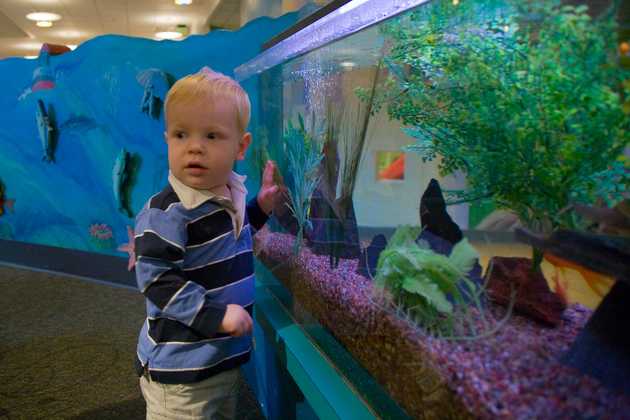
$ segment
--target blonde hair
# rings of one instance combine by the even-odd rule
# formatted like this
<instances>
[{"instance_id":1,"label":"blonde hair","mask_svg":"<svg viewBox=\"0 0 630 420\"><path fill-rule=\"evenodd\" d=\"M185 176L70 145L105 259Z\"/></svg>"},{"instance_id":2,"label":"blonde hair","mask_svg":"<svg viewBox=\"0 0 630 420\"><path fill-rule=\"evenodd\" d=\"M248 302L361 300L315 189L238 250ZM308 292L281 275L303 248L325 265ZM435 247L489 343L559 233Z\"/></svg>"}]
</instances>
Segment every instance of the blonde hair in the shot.
<instances>
[{"instance_id":1,"label":"blonde hair","mask_svg":"<svg viewBox=\"0 0 630 420\"><path fill-rule=\"evenodd\" d=\"M221 73L214 71L208 67L203 67L198 73L192 74L179 79L169 90L165 100L164 111L166 116L169 105L173 105L179 103L201 98L210 99L215 99L221 97L232 100L236 109L236 115L238 127L242 132L246 131L250 118L250 101L248 96L240 84L233 79Z\"/></svg>"}]
</instances>

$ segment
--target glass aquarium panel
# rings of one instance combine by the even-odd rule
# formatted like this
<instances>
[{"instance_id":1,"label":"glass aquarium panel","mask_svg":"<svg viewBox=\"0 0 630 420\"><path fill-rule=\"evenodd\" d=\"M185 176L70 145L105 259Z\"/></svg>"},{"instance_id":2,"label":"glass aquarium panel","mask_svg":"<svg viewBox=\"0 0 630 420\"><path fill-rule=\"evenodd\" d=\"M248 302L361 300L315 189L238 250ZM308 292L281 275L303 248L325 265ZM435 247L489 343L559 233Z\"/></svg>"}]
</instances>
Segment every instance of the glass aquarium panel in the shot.
<instances>
[{"instance_id":1,"label":"glass aquarium panel","mask_svg":"<svg viewBox=\"0 0 630 420\"><path fill-rule=\"evenodd\" d=\"M335 361L350 356L407 415L420 418L507 417L610 416L630 408L630 346L611 325L628 314L624 307L630 298L630 163L630 83L628 35L630 1L435 0L313 49L258 69L262 108L255 111L266 125L255 128L251 157L254 168L269 157L276 161L288 191L286 199L275 207L273 220L255 236L257 257L273 277L290 297L290 306L303 312L337 341L337 346L318 345ZM348 382L362 382L348 370ZM367 0L364 7L381 3Z\"/></svg>"}]
</instances>

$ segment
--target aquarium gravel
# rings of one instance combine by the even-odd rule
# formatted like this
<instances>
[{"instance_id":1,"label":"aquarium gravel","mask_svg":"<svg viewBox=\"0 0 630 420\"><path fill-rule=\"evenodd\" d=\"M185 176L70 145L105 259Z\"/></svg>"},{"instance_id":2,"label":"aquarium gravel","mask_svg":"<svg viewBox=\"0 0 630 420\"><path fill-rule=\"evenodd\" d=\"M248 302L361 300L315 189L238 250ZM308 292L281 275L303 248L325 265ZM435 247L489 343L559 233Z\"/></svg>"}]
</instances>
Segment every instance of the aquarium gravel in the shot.
<instances>
[{"instance_id":1,"label":"aquarium gravel","mask_svg":"<svg viewBox=\"0 0 630 420\"><path fill-rule=\"evenodd\" d=\"M475 340L449 341L429 336L391 310L385 308L374 299L372 281L356 273L357 260L342 260L336 270L331 270L327 256L317 256L304 247L298 258L291 255L294 237L262 229L256 236L256 249L258 257L287 287L298 301L319 320L388 391L410 415L420 418L478 417L483 418L630 418L630 397L617 394L605 388L596 380L560 363L559 359L568 349L593 312L580 304L570 305L562 316L561 324L555 328L546 327L514 313L500 331L492 336ZM497 320L506 314L506 308L490 305L489 312ZM410 396L408 392L419 385L420 390L438 390L432 395ZM409 384L409 378L425 383ZM419 371L415 377L408 372ZM442 387L449 392L439 392Z\"/></svg>"}]
</instances>

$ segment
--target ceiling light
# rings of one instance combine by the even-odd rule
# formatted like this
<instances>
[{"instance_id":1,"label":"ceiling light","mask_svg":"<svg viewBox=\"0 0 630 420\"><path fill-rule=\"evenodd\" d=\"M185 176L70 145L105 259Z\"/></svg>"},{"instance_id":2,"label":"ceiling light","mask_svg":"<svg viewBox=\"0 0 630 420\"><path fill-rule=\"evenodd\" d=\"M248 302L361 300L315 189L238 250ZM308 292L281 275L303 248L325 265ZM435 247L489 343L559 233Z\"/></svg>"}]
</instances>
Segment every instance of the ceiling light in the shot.
<instances>
[{"instance_id":1,"label":"ceiling light","mask_svg":"<svg viewBox=\"0 0 630 420\"><path fill-rule=\"evenodd\" d=\"M183 36L181 32L173 31L163 31L155 33L155 37L159 39L164 39L173 40L181 38Z\"/></svg>"},{"instance_id":2,"label":"ceiling light","mask_svg":"<svg viewBox=\"0 0 630 420\"><path fill-rule=\"evenodd\" d=\"M78 38L83 38L88 36L89 34L85 32L74 30L59 30L54 33L54 36L70 40L69 42L71 42L77 39Z\"/></svg>"},{"instance_id":3,"label":"ceiling light","mask_svg":"<svg viewBox=\"0 0 630 420\"><path fill-rule=\"evenodd\" d=\"M351 61L344 61L339 64L339 65L344 68L347 69L353 69L355 66L356 68L356 63Z\"/></svg>"},{"instance_id":4,"label":"ceiling light","mask_svg":"<svg viewBox=\"0 0 630 420\"><path fill-rule=\"evenodd\" d=\"M176 5L188 5L192 4L192 0L176 0L174 1Z\"/></svg>"},{"instance_id":5,"label":"ceiling light","mask_svg":"<svg viewBox=\"0 0 630 420\"><path fill-rule=\"evenodd\" d=\"M37 21L45 21L52 22L57 21L61 19L61 15L55 13L43 12L33 12L35 13L30 13L26 15L26 18L30 20Z\"/></svg>"},{"instance_id":6,"label":"ceiling light","mask_svg":"<svg viewBox=\"0 0 630 420\"><path fill-rule=\"evenodd\" d=\"M27 55L23 57L26 59L36 59L39 57L36 55Z\"/></svg>"},{"instance_id":7,"label":"ceiling light","mask_svg":"<svg viewBox=\"0 0 630 420\"><path fill-rule=\"evenodd\" d=\"M48 28L53 26L53 23L50 21L37 21L36 24L39 27Z\"/></svg>"}]
</instances>

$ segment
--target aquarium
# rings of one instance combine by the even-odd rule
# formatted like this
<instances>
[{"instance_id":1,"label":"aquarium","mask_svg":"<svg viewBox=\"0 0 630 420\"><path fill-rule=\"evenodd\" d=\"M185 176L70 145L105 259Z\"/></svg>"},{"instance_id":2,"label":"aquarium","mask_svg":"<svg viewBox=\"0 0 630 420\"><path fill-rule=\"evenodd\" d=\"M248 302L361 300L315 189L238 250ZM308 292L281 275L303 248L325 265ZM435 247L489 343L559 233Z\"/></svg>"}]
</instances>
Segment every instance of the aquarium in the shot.
<instances>
[{"instance_id":1,"label":"aquarium","mask_svg":"<svg viewBox=\"0 0 630 420\"><path fill-rule=\"evenodd\" d=\"M495 0L375 1L353 0L275 44L234 71L238 78L259 83L260 107L254 111L263 124L251 128L255 138L246 161L256 175L268 157L276 161L288 194L275 208L273 219L255 237L260 282L286 306L317 346L366 400L377 417L448 418L532 418L612 416L630 410L630 345L615 320L629 315L624 308L630 299L630 163L630 92L629 1L580 2Z\"/></svg>"}]
</instances>

